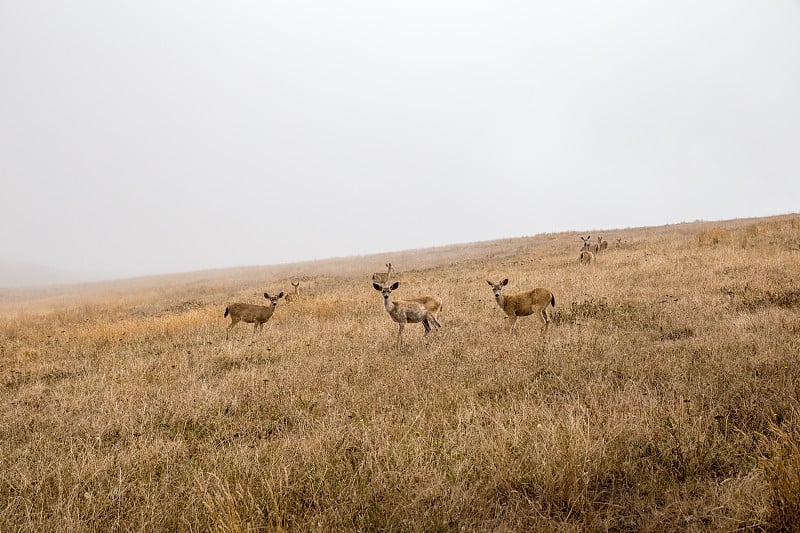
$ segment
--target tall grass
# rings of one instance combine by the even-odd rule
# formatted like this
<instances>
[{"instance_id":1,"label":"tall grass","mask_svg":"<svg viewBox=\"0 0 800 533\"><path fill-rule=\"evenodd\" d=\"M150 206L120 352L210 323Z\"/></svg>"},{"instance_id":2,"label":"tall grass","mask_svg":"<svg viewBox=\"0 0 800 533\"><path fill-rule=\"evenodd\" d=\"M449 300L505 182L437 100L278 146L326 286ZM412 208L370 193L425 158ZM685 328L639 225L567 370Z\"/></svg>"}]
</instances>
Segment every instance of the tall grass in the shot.
<instances>
[{"instance_id":1,"label":"tall grass","mask_svg":"<svg viewBox=\"0 0 800 533\"><path fill-rule=\"evenodd\" d=\"M625 248L608 250L590 267L577 265L578 236L550 235L412 253L392 260L404 274L398 296L431 293L443 298L442 329L422 338L422 326L408 325L404 350L396 348L396 331L368 277L385 259L365 258L303 266L301 297L280 305L261 333L239 325L225 341L224 307L233 301L259 302L261 292L287 290L290 273L253 269L107 285L75 293L4 295L0 309L0 531L199 530L231 531L672 530L792 529L800 516L800 419L798 415L800 332L800 217L788 217L710 224L701 223L607 233L609 240L625 237ZM521 318L513 336L484 279L509 278L512 291L547 286L556 296L554 324L545 336L536 317Z\"/></svg>"}]
</instances>

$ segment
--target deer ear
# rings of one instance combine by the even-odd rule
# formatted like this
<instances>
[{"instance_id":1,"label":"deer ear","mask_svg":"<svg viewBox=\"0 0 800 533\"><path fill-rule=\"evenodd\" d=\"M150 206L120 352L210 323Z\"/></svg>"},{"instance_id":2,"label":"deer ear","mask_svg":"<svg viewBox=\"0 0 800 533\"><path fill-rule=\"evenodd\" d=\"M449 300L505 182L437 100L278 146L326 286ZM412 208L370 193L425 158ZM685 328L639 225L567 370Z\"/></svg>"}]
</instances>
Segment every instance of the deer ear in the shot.
<instances>
[{"instance_id":1,"label":"deer ear","mask_svg":"<svg viewBox=\"0 0 800 533\"><path fill-rule=\"evenodd\" d=\"M494 285L491 281L487 280L486 279L487 283L491 286L495 286Z\"/></svg>"},{"instance_id":2,"label":"deer ear","mask_svg":"<svg viewBox=\"0 0 800 533\"><path fill-rule=\"evenodd\" d=\"M395 290L399 287L400 283L398 280L397 282L393 283L391 287L390 286L391 290Z\"/></svg>"},{"instance_id":3,"label":"deer ear","mask_svg":"<svg viewBox=\"0 0 800 533\"><path fill-rule=\"evenodd\" d=\"M377 291L382 291L382 287L378 284L377 283L373 283L373 288Z\"/></svg>"},{"instance_id":4,"label":"deer ear","mask_svg":"<svg viewBox=\"0 0 800 533\"><path fill-rule=\"evenodd\" d=\"M265 292L264 294L264 298L267 299L271 298L270 297L269 294Z\"/></svg>"},{"instance_id":5,"label":"deer ear","mask_svg":"<svg viewBox=\"0 0 800 533\"><path fill-rule=\"evenodd\" d=\"M503 280L500 284L500 285L505 286L507 285L509 280L507 278Z\"/></svg>"},{"instance_id":6,"label":"deer ear","mask_svg":"<svg viewBox=\"0 0 800 533\"><path fill-rule=\"evenodd\" d=\"M282 290L277 297L279 299L283 297L284 297L284 293Z\"/></svg>"}]
</instances>

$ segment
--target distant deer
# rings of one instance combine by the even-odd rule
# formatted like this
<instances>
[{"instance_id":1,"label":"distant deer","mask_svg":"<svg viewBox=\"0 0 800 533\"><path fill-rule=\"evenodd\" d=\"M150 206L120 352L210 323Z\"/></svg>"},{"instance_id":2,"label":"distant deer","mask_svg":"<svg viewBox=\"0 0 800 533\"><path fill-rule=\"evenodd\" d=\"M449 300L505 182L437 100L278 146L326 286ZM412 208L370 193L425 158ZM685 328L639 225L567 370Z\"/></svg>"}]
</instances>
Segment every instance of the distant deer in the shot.
<instances>
[{"instance_id":1,"label":"distant deer","mask_svg":"<svg viewBox=\"0 0 800 533\"><path fill-rule=\"evenodd\" d=\"M392 264L386 262L387 272L377 272L373 273L372 277L372 281L383 284L387 283L390 278L391 273L392 269Z\"/></svg>"},{"instance_id":2,"label":"distant deer","mask_svg":"<svg viewBox=\"0 0 800 533\"><path fill-rule=\"evenodd\" d=\"M437 328L441 328L439 323L431 308L435 307L437 311L441 308L441 301L437 298L430 296L423 297L411 300L392 300L391 293L399 287L400 282L396 282L389 286L383 286L377 283L373 283L373 288L381 293L383 297L385 309L393 320L399 324L398 341L398 345L402 347L402 336L404 329L406 323L422 323L425 330L425 336L431 331L431 325Z\"/></svg>"},{"instance_id":3,"label":"distant deer","mask_svg":"<svg viewBox=\"0 0 800 533\"><path fill-rule=\"evenodd\" d=\"M257 329L263 329L263 325L271 318L277 305L279 299L285 296L282 290L277 296L271 296L265 292L263 297L270 301L272 305L266 306L255 305L243 303L234 303L228 306L225 311L224 317L231 316L231 322L226 331L226 339L228 339L230 330L240 321L254 324L254 336Z\"/></svg>"},{"instance_id":4,"label":"distant deer","mask_svg":"<svg viewBox=\"0 0 800 533\"><path fill-rule=\"evenodd\" d=\"M487 280L487 282L492 288L496 302L506 315L512 318L511 325L509 331L513 333L519 316L528 316L534 314L538 314L544 323L544 331L547 331L550 321L547 311L548 304L555 308L555 298L550 290L543 288L538 288L528 291L505 295L501 293L503 287L509 283L507 278L498 283Z\"/></svg>"},{"instance_id":5,"label":"distant deer","mask_svg":"<svg viewBox=\"0 0 800 533\"><path fill-rule=\"evenodd\" d=\"M590 242L591 236L587 236L586 238L580 237L583 242L583 245L580 251L579 262L582 264L590 264L594 259L595 255L591 250L591 246Z\"/></svg>"},{"instance_id":6,"label":"distant deer","mask_svg":"<svg viewBox=\"0 0 800 533\"><path fill-rule=\"evenodd\" d=\"M623 244L623 239L621 238L617 238L615 241L615 248L620 249L618 248L622 248Z\"/></svg>"},{"instance_id":7,"label":"distant deer","mask_svg":"<svg viewBox=\"0 0 800 533\"><path fill-rule=\"evenodd\" d=\"M598 253L607 250L608 246L608 241L604 241L602 237L598 237L598 242L596 246L596 252L594 253Z\"/></svg>"},{"instance_id":8,"label":"distant deer","mask_svg":"<svg viewBox=\"0 0 800 533\"><path fill-rule=\"evenodd\" d=\"M291 285L294 287L293 292L285 294L284 298L286 302L290 302L294 301L299 298L299 287L300 283L291 282Z\"/></svg>"}]
</instances>

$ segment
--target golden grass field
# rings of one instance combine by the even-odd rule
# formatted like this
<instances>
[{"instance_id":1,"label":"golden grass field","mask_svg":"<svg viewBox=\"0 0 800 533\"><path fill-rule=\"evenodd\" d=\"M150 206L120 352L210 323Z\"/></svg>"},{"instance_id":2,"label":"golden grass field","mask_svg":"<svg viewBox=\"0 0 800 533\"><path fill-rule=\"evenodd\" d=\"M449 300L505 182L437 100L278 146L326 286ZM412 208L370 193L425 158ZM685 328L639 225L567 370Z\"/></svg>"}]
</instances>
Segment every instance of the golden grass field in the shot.
<instances>
[{"instance_id":1,"label":"golden grass field","mask_svg":"<svg viewBox=\"0 0 800 533\"><path fill-rule=\"evenodd\" d=\"M790 216L599 232L612 244L591 266L578 265L579 234L553 234L366 257L196 273L81 286L0 291L0 531L674 531L789 530L800 525L800 216ZM397 350L397 332L368 277L391 260L402 282L396 298L431 293L444 299L440 329L423 338L421 324L407 325L404 350ZM513 336L485 281L510 278L509 292L546 286L556 295L553 323L545 336L535 316L521 318ZM224 308L234 301L265 304L262 294L290 290L290 280L301 280L299 300L279 303L273 317L255 337L252 325L238 324L226 342Z\"/></svg>"}]
</instances>

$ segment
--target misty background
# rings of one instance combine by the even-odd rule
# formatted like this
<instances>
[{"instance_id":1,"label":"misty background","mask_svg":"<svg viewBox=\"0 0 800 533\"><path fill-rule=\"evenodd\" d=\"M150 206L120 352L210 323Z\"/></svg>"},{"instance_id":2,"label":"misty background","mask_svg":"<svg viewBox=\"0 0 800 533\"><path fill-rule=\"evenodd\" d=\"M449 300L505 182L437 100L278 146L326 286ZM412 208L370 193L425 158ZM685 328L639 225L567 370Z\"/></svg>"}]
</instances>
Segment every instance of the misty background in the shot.
<instances>
[{"instance_id":1,"label":"misty background","mask_svg":"<svg viewBox=\"0 0 800 533\"><path fill-rule=\"evenodd\" d=\"M583 231L796 213L800 189L800 3L796 0L704 0L509 2L479 1L140 1L0 1L0 268L0 286L29 282L101 279L338 257L562 231Z\"/></svg>"}]
</instances>

